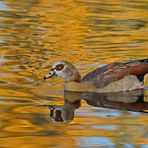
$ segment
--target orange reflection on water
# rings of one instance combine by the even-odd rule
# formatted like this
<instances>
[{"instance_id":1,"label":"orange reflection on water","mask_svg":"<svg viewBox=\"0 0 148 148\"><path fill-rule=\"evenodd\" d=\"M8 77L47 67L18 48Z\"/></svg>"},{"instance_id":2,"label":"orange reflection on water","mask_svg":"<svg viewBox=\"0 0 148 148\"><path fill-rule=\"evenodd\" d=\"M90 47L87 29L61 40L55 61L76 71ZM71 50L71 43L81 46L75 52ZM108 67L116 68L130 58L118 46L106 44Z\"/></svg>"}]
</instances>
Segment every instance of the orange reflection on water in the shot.
<instances>
[{"instance_id":1,"label":"orange reflection on water","mask_svg":"<svg viewBox=\"0 0 148 148\"><path fill-rule=\"evenodd\" d=\"M0 4L0 45L1 49L0 64L0 108L1 112L0 119L1 122L0 127L1 135L0 139L1 147L79 147L88 146L86 140L90 138L90 146L107 146L107 142L103 145L98 141L91 141L91 138L106 138L109 144L111 142L118 147L125 144L130 144L133 146L148 144L147 137L147 115L143 113L135 113L127 111L111 110L100 108L91 107L82 101L82 106L76 110L75 117L69 124L59 124L51 123L48 109L43 107L44 104L49 104L57 106L63 105L63 80L57 78L44 82L43 77L47 72L54 61L61 59L70 61L76 66L82 75L97 67L110 62L134 59L148 58L147 41L148 36L147 17L147 1L124 1L112 0L108 1L86 0L74 1L76 0L54 1L50 0L26 1L3 0ZM145 97L145 103L148 99Z\"/></svg>"}]
</instances>

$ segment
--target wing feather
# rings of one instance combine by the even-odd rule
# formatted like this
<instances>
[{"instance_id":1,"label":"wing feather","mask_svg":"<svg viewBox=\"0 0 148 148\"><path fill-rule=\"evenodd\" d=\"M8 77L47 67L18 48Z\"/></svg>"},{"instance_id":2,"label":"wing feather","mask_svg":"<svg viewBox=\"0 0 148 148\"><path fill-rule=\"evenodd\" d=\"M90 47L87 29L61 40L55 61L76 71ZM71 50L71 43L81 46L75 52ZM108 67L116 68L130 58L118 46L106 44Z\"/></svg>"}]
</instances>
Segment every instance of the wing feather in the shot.
<instances>
[{"instance_id":1,"label":"wing feather","mask_svg":"<svg viewBox=\"0 0 148 148\"><path fill-rule=\"evenodd\" d=\"M143 60L130 61L118 62L112 63L104 66L93 71L89 73L85 76L83 77L82 82L91 81L93 82L96 87L103 87L115 81L117 81L123 78L128 75L133 75L137 76L137 78L141 81L143 81L143 78L146 73L148 73L148 59L145 59Z\"/></svg>"}]
</instances>

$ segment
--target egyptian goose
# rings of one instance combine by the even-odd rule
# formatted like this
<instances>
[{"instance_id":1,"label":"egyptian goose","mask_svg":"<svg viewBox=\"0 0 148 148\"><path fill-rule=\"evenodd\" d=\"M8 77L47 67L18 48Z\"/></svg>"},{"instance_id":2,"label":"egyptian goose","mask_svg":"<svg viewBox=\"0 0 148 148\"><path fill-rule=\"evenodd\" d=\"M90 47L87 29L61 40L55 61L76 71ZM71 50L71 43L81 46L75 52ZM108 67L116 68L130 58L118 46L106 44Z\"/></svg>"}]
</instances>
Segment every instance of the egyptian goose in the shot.
<instances>
[{"instance_id":1,"label":"egyptian goose","mask_svg":"<svg viewBox=\"0 0 148 148\"><path fill-rule=\"evenodd\" d=\"M115 62L101 67L94 70L87 74L81 79L81 77L77 69L70 63L66 61L59 61L54 64L53 65L50 71L44 78L45 79L51 78L52 77L56 75L61 77L64 78L65 82L65 86L64 87L66 91L81 92L95 92L100 93L115 92L131 90L140 89L144 88L144 77L148 72L148 59L143 59L141 60L134 60L119 62Z\"/></svg>"}]
</instances>

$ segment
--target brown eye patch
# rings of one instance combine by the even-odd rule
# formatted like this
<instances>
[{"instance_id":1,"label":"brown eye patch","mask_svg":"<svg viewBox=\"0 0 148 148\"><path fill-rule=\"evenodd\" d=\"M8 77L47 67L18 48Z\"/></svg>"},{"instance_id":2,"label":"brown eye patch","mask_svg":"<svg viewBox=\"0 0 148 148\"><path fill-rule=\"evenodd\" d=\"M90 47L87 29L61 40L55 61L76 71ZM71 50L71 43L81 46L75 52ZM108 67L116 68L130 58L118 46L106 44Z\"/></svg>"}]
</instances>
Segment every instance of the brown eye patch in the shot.
<instances>
[{"instance_id":1,"label":"brown eye patch","mask_svg":"<svg viewBox=\"0 0 148 148\"><path fill-rule=\"evenodd\" d=\"M62 70L64 68L64 64L59 64L57 65L56 65L55 69L58 71Z\"/></svg>"},{"instance_id":2,"label":"brown eye patch","mask_svg":"<svg viewBox=\"0 0 148 148\"><path fill-rule=\"evenodd\" d=\"M50 71L54 71L54 67L53 69L52 67Z\"/></svg>"},{"instance_id":3,"label":"brown eye patch","mask_svg":"<svg viewBox=\"0 0 148 148\"><path fill-rule=\"evenodd\" d=\"M62 117L62 113L61 110L56 110L55 113L56 117L55 115L55 119L57 122L61 122L64 121Z\"/></svg>"}]
</instances>

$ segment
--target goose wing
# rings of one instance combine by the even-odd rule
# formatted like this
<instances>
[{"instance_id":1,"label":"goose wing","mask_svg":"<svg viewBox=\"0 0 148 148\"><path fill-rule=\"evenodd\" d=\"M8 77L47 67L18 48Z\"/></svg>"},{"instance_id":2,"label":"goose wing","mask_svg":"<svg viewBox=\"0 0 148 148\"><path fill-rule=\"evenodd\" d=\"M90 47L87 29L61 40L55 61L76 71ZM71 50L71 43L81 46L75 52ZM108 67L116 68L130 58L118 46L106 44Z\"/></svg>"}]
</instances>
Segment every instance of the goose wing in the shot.
<instances>
[{"instance_id":1,"label":"goose wing","mask_svg":"<svg viewBox=\"0 0 148 148\"><path fill-rule=\"evenodd\" d=\"M93 71L89 73L83 77L82 82L91 81L93 82L96 87L103 87L115 81L117 81L123 78L128 75L133 75L137 76L138 80L142 82L146 73L148 73L148 59L144 59L142 60L135 60L119 62L115 62L104 66L96 69Z\"/></svg>"}]
</instances>

